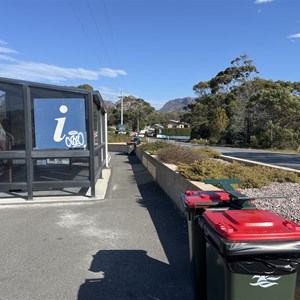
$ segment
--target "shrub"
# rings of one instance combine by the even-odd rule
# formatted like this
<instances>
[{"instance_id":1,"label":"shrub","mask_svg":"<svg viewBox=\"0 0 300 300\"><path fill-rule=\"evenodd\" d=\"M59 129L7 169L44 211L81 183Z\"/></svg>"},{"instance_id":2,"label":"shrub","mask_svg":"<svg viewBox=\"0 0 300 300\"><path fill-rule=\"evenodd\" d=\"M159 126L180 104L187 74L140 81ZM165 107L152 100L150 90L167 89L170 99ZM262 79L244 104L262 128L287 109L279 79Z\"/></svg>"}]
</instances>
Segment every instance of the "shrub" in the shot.
<instances>
[{"instance_id":1,"label":"shrub","mask_svg":"<svg viewBox=\"0 0 300 300\"><path fill-rule=\"evenodd\" d=\"M203 155L201 153L194 151L193 150L189 148L179 147L175 145L171 147L165 148L160 150L157 152L157 156L159 160L165 163L176 164L176 165L180 163L189 164L193 163L193 162L198 160L203 159Z\"/></svg>"},{"instance_id":2,"label":"shrub","mask_svg":"<svg viewBox=\"0 0 300 300\"><path fill-rule=\"evenodd\" d=\"M221 153L209 147L202 147L200 148L193 148L193 151L198 153L202 155L203 157L214 158L218 158L221 154Z\"/></svg>"},{"instance_id":3,"label":"shrub","mask_svg":"<svg viewBox=\"0 0 300 300\"><path fill-rule=\"evenodd\" d=\"M167 163L172 163L176 164L179 162L185 161L185 157L189 155L193 157L192 161L197 160L204 158L217 158L221 153L209 147L193 148L185 147L181 147L174 144L163 141L158 141L156 142L152 142L144 143L138 147L141 151L146 151L152 155L155 155L162 151L159 155L161 160ZM176 159L172 159L168 160L168 156L172 157L176 157Z\"/></svg>"},{"instance_id":4,"label":"shrub","mask_svg":"<svg viewBox=\"0 0 300 300\"><path fill-rule=\"evenodd\" d=\"M127 135L120 134L116 134L113 132L108 132L108 136L107 134L108 139L108 143L114 143L125 142L129 140L131 138Z\"/></svg>"},{"instance_id":5,"label":"shrub","mask_svg":"<svg viewBox=\"0 0 300 300\"><path fill-rule=\"evenodd\" d=\"M182 164L181 163L178 167L179 174L180 173L186 177L191 180L198 181L202 181L205 179L222 178L226 178L224 172L226 163L221 163L215 160L199 160L201 161L196 161L190 165Z\"/></svg>"},{"instance_id":6,"label":"shrub","mask_svg":"<svg viewBox=\"0 0 300 300\"><path fill-rule=\"evenodd\" d=\"M189 141L191 142L189 143L203 145L207 145L209 143L208 140L204 139L193 139Z\"/></svg>"},{"instance_id":7,"label":"shrub","mask_svg":"<svg viewBox=\"0 0 300 300\"><path fill-rule=\"evenodd\" d=\"M170 163L178 166L178 172L190 180L198 181L202 181L205 179L224 179L237 178L241 179L243 183L239 188L260 188L268 185L272 182L289 182L300 183L300 175L288 171L260 166L248 166L238 163L230 163L220 160L214 159L210 159L218 157L220 153L208 147L195 148L181 147L174 144L163 141L159 141L154 143L150 142L141 144L139 147L142 151L146 151L153 155L156 154L159 160L165 163Z\"/></svg>"},{"instance_id":8,"label":"shrub","mask_svg":"<svg viewBox=\"0 0 300 300\"><path fill-rule=\"evenodd\" d=\"M162 133L168 136L190 136L191 134L191 128L164 128L163 130L162 128Z\"/></svg>"},{"instance_id":9,"label":"shrub","mask_svg":"<svg viewBox=\"0 0 300 300\"><path fill-rule=\"evenodd\" d=\"M281 182L292 182L296 183L300 182L300 178L298 174L291 172L290 172L283 170L276 170L276 173L272 168L272 171L270 172L270 176L272 180L272 181Z\"/></svg>"},{"instance_id":10,"label":"shrub","mask_svg":"<svg viewBox=\"0 0 300 300\"><path fill-rule=\"evenodd\" d=\"M159 150L167 148L170 148L174 146L173 144L165 142L166 141L159 141L155 142L147 142L140 145L139 148L140 150L145 151L151 154L152 155L156 155Z\"/></svg>"},{"instance_id":11,"label":"shrub","mask_svg":"<svg viewBox=\"0 0 300 300\"><path fill-rule=\"evenodd\" d=\"M185 164L179 164L178 169L179 173L191 180L199 181L203 181L205 179L222 179L237 178L241 179L244 183L239 187L244 188L260 188L269 185L271 182L276 181L284 182L287 181L296 183L300 183L300 179L299 175L287 171L275 169L259 166L247 166L237 163L227 163L215 160L205 160L197 161L189 165Z\"/></svg>"}]
</instances>

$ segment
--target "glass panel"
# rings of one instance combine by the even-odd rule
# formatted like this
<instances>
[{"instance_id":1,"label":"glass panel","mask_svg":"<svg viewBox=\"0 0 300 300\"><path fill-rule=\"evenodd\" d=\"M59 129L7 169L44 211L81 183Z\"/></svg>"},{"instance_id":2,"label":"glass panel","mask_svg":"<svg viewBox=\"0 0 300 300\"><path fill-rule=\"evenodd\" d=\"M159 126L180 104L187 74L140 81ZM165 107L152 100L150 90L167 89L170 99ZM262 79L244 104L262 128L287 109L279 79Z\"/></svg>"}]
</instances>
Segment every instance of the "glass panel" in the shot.
<instances>
[{"instance_id":1,"label":"glass panel","mask_svg":"<svg viewBox=\"0 0 300 300\"><path fill-rule=\"evenodd\" d=\"M26 182L26 169L25 160L23 159L8 159L6 160L4 159L0 168L0 182Z\"/></svg>"},{"instance_id":2,"label":"glass panel","mask_svg":"<svg viewBox=\"0 0 300 300\"><path fill-rule=\"evenodd\" d=\"M98 145L99 135L98 137L99 129L98 131L99 123L99 112L97 107L94 102L93 105L93 122L94 138L94 146L96 146Z\"/></svg>"},{"instance_id":3,"label":"glass panel","mask_svg":"<svg viewBox=\"0 0 300 300\"><path fill-rule=\"evenodd\" d=\"M58 181L71 180L75 181L84 180L89 180L89 164L87 158L49 158L47 159L39 159L35 160L34 165L34 181Z\"/></svg>"},{"instance_id":4,"label":"glass panel","mask_svg":"<svg viewBox=\"0 0 300 300\"><path fill-rule=\"evenodd\" d=\"M86 95L78 93L73 93L61 91L54 91L46 89L36 88L31 88L31 96L33 111L33 147L36 149L87 149L87 128L88 130L86 107Z\"/></svg>"},{"instance_id":5,"label":"glass panel","mask_svg":"<svg viewBox=\"0 0 300 300\"><path fill-rule=\"evenodd\" d=\"M100 166L99 157L99 153L98 153L94 155L94 174L96 177L98 170L99 172L99 164Z\"/></svg>"},{"instance_id":6,"label":"glass panel","mask_svg":"<svg viewBox=\"0 0 300 300\"><path fill-rule=\"evenodd\" d=\"M22 86L4 83L0 83L0 151L19 150L25 150L25 136L24 111L24 105L23 90Z\"/></svg>"},{"instance_id":7,"label":"glass panel","mask_svg":"<svg viewBox=\"0 0 300 300\"><path fill-rule=\"evenodd\" d=\"M94 147L96 148L100 145L102 146L100 150L99 151L95 151L94 162L94 174L97 175L101 168L103 164L104 159L105 155L104 157L105 146L102 145L102 143L105 143L105 116L104 112L100 109L100 106L97 106L94 102L93 107L93 111L94 139Z\"/></svg>"}]
</instances>

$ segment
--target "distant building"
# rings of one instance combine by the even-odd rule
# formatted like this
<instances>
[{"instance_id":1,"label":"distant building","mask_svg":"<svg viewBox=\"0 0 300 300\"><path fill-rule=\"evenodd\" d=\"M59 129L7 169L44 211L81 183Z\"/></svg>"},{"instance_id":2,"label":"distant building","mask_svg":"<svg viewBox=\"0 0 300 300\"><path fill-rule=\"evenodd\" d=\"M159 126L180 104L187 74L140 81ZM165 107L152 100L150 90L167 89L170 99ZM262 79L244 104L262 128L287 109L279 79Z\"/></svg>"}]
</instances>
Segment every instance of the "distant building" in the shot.
<instances>
[{"instance_id":1,"label":"distant building","mask_svg":"<svg viewBox=\"0 0 300 300\"><path fill-rule=\"evenodd\" d=\"M189 128L190 126L186 123L175 120L169 120L169 122L166 126L166 128Z\"/></svg>"}]
</instances>

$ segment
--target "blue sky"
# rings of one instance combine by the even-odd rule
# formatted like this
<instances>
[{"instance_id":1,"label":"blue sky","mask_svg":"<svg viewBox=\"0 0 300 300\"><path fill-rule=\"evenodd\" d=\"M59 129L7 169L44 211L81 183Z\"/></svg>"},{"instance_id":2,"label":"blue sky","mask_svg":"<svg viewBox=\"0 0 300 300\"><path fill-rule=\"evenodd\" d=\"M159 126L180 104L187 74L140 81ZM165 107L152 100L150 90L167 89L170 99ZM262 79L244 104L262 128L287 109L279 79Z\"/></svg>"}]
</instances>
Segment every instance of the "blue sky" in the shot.
<instances>
[{"instance_id":1,"label":"blue sky","mask_svg":"<svg viewBox=\"0 0 300 300\"><path fill-rule=\"evenodd\" d=\"M142 98L159 110L167 100L195 95L192 88L197 82L209 80L222 70L229 66L231 61L238 56L246 54L251 59L260 72L260 77L273 80L300 81L300 0L131 0L0 0L0 76L59 85L77 85L86 83L99 90L105 100L117 101L122 90L124 95L132 95Z\"/></svg>"}]
</instances>

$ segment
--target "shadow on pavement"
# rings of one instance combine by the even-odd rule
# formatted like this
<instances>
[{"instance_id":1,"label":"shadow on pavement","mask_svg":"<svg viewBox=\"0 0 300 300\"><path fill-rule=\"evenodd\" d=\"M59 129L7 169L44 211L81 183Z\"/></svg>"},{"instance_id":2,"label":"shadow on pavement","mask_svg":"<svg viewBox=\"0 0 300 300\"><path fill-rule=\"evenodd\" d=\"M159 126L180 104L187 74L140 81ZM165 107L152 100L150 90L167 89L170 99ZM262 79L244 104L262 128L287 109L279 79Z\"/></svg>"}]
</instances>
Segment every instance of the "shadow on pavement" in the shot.
<instances>
[{"instance_id":1,"label":"shadow on pavement","mask_svg":"<svg viewBox=\"0 0 300 300\"><path fill-rule=\"evenodd\" d=\"M185 263L189 261L188 238L187 226L185 217L181 214L172 201L153 179L151 175L135 156L129 158L131 163L136 181L142 198L138 200L139 204L147 209L150 215L157 232L166 255L171 265L182 269L186 269Z\"/></svg>"},{"instance_id":2,"label":"shadow on pavement","mask_svg":"<svg viewBox=\"0 0 300 300\"><path fill-rule=\"evenodd\" d=\"M176 286L181 284L178 274L174 274L172 267L166 264L147 256L146 251L140 250L100 250L94 257L90 269L93 272L98 273L101 278L93 279L87 279L80 289L78 295L78 300L94 300L99 299L103 300L150 299L189 299L184 296L184 292L180 291L170 294L170 288L176 289Z\"/></svg>"},{"instance_id":3,"label":"shadow on pavement","mask_svg":"<svg viewBox=\"0 0 300 300\"><path fill-rule=\"evenodd\" d=\"M191 280L191 272L189 262L188 237L186 220L174 206L172 202L156 183L146 169L140 162L136 156L127 156L134 174L134 178L138 187L141 197L137 200L137 204L147 209L157 232L159 239L169 263L162 262L148 256L146 251L142 250L100 250L94 256L90 267L90 271L95 272L99 278L93 279L88 279L81 286L78 293L78 300L113 299L113 300L152 299L171 300L175 299L186 300L193 299Z\"/></svg>"}]
</instances>

